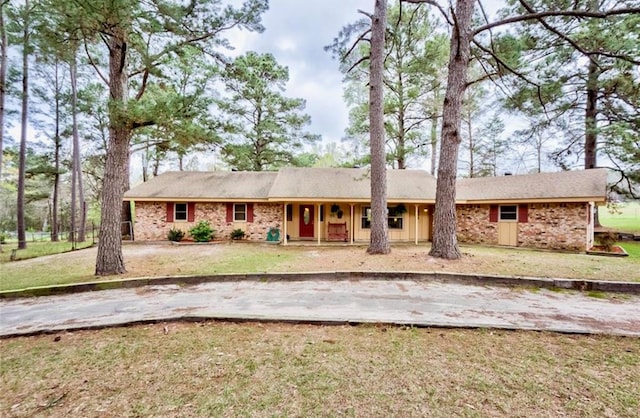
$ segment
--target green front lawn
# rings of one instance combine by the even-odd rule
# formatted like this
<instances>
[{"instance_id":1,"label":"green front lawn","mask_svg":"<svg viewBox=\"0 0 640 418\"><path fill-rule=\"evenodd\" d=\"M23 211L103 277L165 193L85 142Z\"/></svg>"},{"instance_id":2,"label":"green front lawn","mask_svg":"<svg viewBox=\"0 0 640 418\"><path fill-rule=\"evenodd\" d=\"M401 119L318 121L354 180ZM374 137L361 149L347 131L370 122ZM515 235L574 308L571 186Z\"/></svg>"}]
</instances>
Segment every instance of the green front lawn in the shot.
<instances>
[{"instance_id":1,"label":"green front lawn","mask_svg":"<svg viewBox=\"0 0 640 418\"><path fill-rule=\"evenodd\" d=\"M15 254L17 260L24 260L49 255L62 253L71 251L75 248L76 250L90 247L93 245L91 240L86 240L88 241L73 244L67 241L60 241L56 242L46 241L27 242L27 248L22 250L17 250ZM9 262L13 250L18 248L17 242L10 242L10 243L2 245L2 251L0 254L0 263Z\"/></svg>"},{"instance_id":2,"label":"green front lawn","mask_svg":"<svg viewBox=\"0 0 640 418\"><path fill-rule=\"evenodd\" d=\"M640 233L640 202L629 202L617 205L614 207L608 208L602 205L599 209L599 220L602 226L603 226L617 230L621 232L636 233Z\"/></svg>"}]
</instances>

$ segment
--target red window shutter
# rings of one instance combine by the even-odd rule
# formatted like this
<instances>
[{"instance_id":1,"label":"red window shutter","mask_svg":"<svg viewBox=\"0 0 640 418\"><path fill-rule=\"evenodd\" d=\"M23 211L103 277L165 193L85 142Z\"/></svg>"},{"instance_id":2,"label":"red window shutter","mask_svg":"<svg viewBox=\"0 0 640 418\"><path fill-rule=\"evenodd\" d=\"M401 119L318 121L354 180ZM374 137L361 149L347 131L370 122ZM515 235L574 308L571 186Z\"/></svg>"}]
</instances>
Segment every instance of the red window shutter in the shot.
<instances>
[{"instance_id":1,"label":"red window shutter","mask_svg":"<svg viewBox=\"0 0 640 418\"><path fill-rule=\"evenodd\" d=\"M195 220L195 203L191 202L187 204L187 217L188 222L194 222Z\"/></svg>"},{"instance_id":2,"label":"red window shutter","mask_svg":"<svg viewBox=\"0 0 640 418\"><path fill-rule=\"evenodd\" d=\"M490 206L489 221L492 222L498 222L499 208L499 206L497 205L492 205Z\"/></svg>"},{"instance_id":3,"label":"red window shutter","mask_svg":"<svg viewBox=\"0 0 640 418\"><path fill-rule=\"evenodd\" d=\"M227 203L226 222L229 223L233 222L233 215L234 207L233 203Z\"/></svg>"},{"instance_id":4,"label":"red window shutter","mask_svg":"<svg viewBox=\"0 0 640 418\"><path fill-rule=\"evenodd\" d=\"M527 223L528 221L528 205L526 204L524 205L519 205L518 208L518 223Z\"/></svg>"},{"instance_id":5,"label":"red window shutter","mask_svg":"<svg viewBox=\"0 0 640 418\"><path fill-rule=\"evenodd\" d=\"M254 214L253 207L253 203L248 203L246 207L247 207L247 222L252 223L254 220Z\"/></svg>"},{"instance_id":6,"label":"red window shutter","mask_svg":"<svg viewBox=\"0 0 640 418\"><path fill-rule=\"evenodd\" d=\"M166 222L174 222L174 203L167 203L166 212Z\"/></svg>"}]
</instances>

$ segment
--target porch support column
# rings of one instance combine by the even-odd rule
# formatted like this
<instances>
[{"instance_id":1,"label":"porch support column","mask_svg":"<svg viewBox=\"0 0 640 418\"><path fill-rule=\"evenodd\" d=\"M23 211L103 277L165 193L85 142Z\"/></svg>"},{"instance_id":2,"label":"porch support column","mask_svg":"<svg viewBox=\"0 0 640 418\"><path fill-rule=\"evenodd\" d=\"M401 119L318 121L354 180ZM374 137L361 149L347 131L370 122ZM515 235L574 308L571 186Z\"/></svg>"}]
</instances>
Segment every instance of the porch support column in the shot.
<instances>
[{"instance_id":1,"label":"porch support column","mask_svg":"<svg viewBox=\"0 0 640 418\"><path fill-rule=\"evenodd\" d=\"M316 204L316 228L317 240L317 244L320 245L321 243L321 233L320 235L321 230L320 219L320 208L321 204Z\"/></svg>"},{"instance_id":2,"label":"porch support column","mask_svg":"<svg viewBox=\"0 0 640 418\"><path fill-rule=\"evenodd\" d=\"M350 244L354 244L355 221L354 216L354 204L350 204L350 228L351 232L350 237Z\"/></svg>"},{"instance_id":3,"label":"porch support column","mask_svg":"<svg viewBox=\"0 0 640 418\"><path fill-rule=\"evenodd\" d=\"M418 237L419 230L419 220L418 216L419 214L419 205L417 204L415 204L415 245L419 245L418 244L419 235Z\"/></svg>"},{"instance_id":4,"label":"porch support column","mask_svg":"<svg viewBox=\"0 0 640 418\"><path fill-rule=\"evenodd\" d=\"M288 245L287 234L288 233L287 228L287 205L286 201L283 205L283 245Z\"/></svg>"}]
</instances>

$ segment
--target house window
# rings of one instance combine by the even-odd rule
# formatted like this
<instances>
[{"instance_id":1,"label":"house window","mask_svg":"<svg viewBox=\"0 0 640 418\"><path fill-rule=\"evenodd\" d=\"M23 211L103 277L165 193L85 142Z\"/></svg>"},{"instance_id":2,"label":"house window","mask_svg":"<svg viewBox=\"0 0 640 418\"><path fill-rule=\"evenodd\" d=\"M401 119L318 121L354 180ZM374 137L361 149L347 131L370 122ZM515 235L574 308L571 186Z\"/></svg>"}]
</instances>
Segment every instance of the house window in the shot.
<instances>
[{"instance_id":1,"label":"house window","mask_svg":"<svg viewBox=\"0 0 640 418\"><path fill-rule=\"evenodd\" d=\"M247 221L247 205L245 204L234 204L234 221L240 221L242 222Z\"/></svg>"},{"instance_id":2,"label":"house window","mask_svg":"<svg viewBox=\"0 0 640 418\"><path fill-rule=\"evenodd\" d=\"M292 204L288 204L286 207L286 217L288 222L291 222L293 219L293 206Z\"/></svg>"},{"instance_id":3,"label":"house window","mask_svg":"<svg viewBox=\"0 0 640 418\"><path fill-rule=\"evenodd\" d=\"M394 207L387 209L388 217L388 229L403 229L403 211L399 211ZM362 229L371 229L371 207L363 207L362 212L361 225Z\"/></svg>"},{"instance_id":4,"label":"house window","mask_svg":"<svg viewBox=\"0 0 640 418\"><path fill-rule=\"evenodd\" d=\"M185 203L175 203L174 214L174 220L177 221L187 221L188 215L188 211L187 204Z\"/></svg>"},{"instance_id":5,"label":"house window","mask_svg":"<svg viewBox=\"0 0 640 418\"><path fill-rule=\"evenodd\" d=\"M324 205L321 205L320 208L319 219L320 217L319 221L322 222L324 221Z\"/></svg>"},{"instance_id":6,"label":"house window","mask_svg":"<svg viewBox=\"0 0 640 418\"><path fill-rule=\"evenodd\" d=\"M500 207L499 217L500 221L517 220L518 218L517 214L518 212L517 208L518 209L517 205L504 205Z\"/></svg>"},{"instance_id":7,"label":"house window","mask_svg":"<svg viewBox=\"0 0 640 418\"><path fill-rule=\"evenodd\" d=\"M388 210L388 225L389 229L403 229L403 216L404 212L401 210L399 210L395 207L389 207Z\"/></svg>"},{"instance_id":8,"label":"house window","mask_svg":"<svg viewBox=\"0 0 640 418\"><path fill-rule=\"evenodd\" d=\"M371 208L369 207L363 207L362 210L362 216L361 225L362 229L370 229L371 227Z\"/></svg>"}]
</instances>

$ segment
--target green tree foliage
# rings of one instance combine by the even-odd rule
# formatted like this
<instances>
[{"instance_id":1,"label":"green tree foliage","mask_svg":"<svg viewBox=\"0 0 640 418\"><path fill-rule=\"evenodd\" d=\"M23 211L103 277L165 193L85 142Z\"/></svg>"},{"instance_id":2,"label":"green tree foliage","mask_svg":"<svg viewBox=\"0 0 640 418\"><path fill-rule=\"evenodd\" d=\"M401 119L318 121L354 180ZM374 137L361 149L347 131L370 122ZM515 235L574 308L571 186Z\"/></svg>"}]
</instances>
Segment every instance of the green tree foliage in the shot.
<instances>
[{"instance_id":1,"label":"green tree foliage","mask_svg":"<svg viewBox=\"0 0 640 418\"><path fill-rule=\"evenodd\" d=\"M303 113L306 101L296 98L288 98L282 95L289 77L288 69L278 64L272 55L250 52L242 56L236 58L233 64L227 66L222 75L229 97L219 100L218 104L225 120L225 131L223 135L226 141L221 153L224 159L233 169L259 171L276 169L296 162L296 153L300 153L305 144L311 144L319 139L319 136L308 133L304 129L310 122L310 117Z\"/></svg>"},{"instance_id":2,"label":"green tree foliage","mask_svg":"<svg viewBox=\"0 0 640 418\"><path fill-rule=\"evenodd\" d=\"M385 91L384 118L387 157L388 163L395 168L404 169L428 155L432 146L432 132L437 132L438 120L441 116L446 63L448 54L446 34L437 33L437 23L430 15L427 5L413 5L397 2L389 10L386 29L384 87ZM361 42L367 38L369 19L363 19L344 28L332 44L327 47L341 62L341 69L346 75L345 97L350 107L350 123L346 134L353 142L368 141L369 123L368 112L369 105L366 89L369 77L369 71L366 65L370 49L369 43ZM366 158L359 163L369 163Z\"/></svg>"},{"instance_id":3,"label":"green tree foliage","mask_svg":"<svg viewBox=\"0 0 640 418\"><path fill-rule=\"evenodd\" d=\"M580 165L587 169L599 166L609 167L619 173L618 181L614 187L619 192L634 193L634 185L640 183L640 159L637 152L640 138L640 79L637 71L640 60L640 14L611 15L605 19L577 19L564 16L550 16L510 25L508 33L494 40L496 58L492 63L503 75L502 80L509 94L504 104L528 119L531 125L523 133L525 137L552 134L562 142L551 155L556 164L565 169ZM592 0L568 1L533 0L527 2L514 0L504 13L523 14L532 11L571 11L586 10L605 13L613 9L637 6L637 1L596 1Z\"/></svg>"},{"instance_id":4,"label":"green tree foliage","mask_svg":"<svg viewBox=\"0 0 640 418\"><path fill-rule=\"evenodd\" d=\"M109 94L108 113L109 130L106 159L102 186L100 238L96 263L96 275L118 274L125 271L121 245L122 197L128 186L129 153L132 136L137 129L155 125L170 129L195 120L193 96L184 98L173 88L164 88L165 80L170 79L173 66L190 46L202 56L209 56L213 60L222 60L221 50L230 45L223 36L225 31L235 28L261 31L260 16L267 8L267 0L249 0L238 8L226 6L219 0L194 0L186 3L174 1L100 0L88 2L71 2L60 0L44 0L48 12L55 17L55 28L61 39L80 41L97 75L107 85Z\"/></svg>"}]
</instances>

